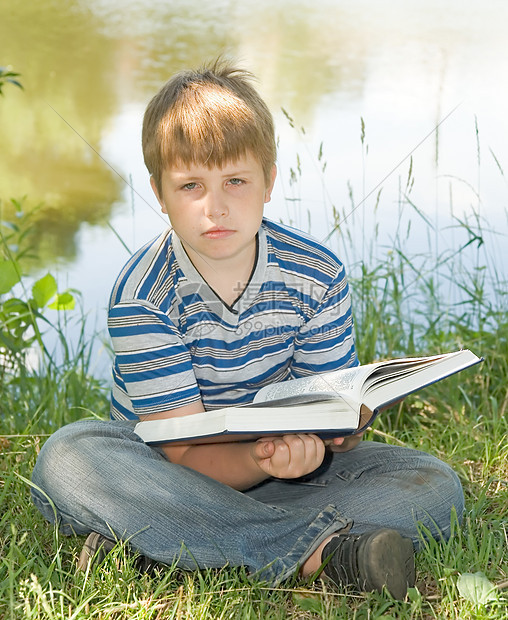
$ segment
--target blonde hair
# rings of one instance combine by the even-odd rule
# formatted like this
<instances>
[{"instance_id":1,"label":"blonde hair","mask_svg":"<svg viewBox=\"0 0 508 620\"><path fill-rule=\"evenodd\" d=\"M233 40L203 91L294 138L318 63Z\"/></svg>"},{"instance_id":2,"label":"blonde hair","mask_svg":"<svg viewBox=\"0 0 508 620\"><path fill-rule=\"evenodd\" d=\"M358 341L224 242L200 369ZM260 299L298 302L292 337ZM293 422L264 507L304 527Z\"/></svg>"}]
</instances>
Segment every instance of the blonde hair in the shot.
<instances>
[{"instance_id":1,"label":"blonde hair","mask_svg":"<svg viewBox=\"0 0 508 620\"><path fill-rule=\"evenodd\" d=\"M237 160L248 152L252 153L261 163L267 185L276 159L276 149L273 119L267 106L249 82L254 76L250 73L235 67L227 61L219 59L212 64L196 71L185 71L177 74L168 81L148 104L143 120L142 143L145 165L152 176L159 192L161 191L161 176L164 169L172 164L217 166L221 167L228 162Z\"/></svg>"}]
</instances>

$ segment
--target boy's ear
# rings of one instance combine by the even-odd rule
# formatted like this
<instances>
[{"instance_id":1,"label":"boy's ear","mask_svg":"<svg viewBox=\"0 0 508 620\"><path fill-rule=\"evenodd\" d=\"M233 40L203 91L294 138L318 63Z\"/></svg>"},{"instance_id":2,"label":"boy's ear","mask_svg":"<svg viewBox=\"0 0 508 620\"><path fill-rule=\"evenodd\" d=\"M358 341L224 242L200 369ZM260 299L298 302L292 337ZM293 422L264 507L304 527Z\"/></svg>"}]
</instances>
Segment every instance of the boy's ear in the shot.
<instances>
[{"instance_id":1,"label":"boy's ear","mask_svg":"<svg viewBox=\"0 0 508 620\"><path fill-rule=\"evenodd\" d=\"M274 185L277 174L277 168L275 164L274 164L271 171L270 181L265 191L265 198L264 202L267 203L271 200L271 195Z\"/></svg>"},{"instance_id":2,"label":"boy's ear","mask_svg":"<svg viewBox=\"0 0 508 620\"><path fill-rule=\"evenodd\" d=\"M150 176L150 184L153 191L158 201L161 206L161 210L163 213L167 213L167 211L164 203L159 193L153 176Z\"/></svg>"}]
</instances>

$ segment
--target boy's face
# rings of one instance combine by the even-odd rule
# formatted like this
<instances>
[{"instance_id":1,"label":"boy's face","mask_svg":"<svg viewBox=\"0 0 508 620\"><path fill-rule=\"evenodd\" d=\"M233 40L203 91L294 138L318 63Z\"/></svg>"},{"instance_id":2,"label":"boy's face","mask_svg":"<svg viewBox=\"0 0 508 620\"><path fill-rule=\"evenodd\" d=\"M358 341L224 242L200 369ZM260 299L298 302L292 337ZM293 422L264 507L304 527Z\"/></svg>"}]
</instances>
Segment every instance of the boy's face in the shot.
<instances>
[{"instance_id":1,"label":"boy's face","mask_svg":"<svg viewBox=\"0 0 508 620\"><path fill-rule=\"evenodd\" d=\"M176 165L164 170L161 177L161 193L159 194L152 178L151 185L162 207L162 211L168 215L172 226L192 260L198 257L206 261L211 261L246 260L251 258L255 249L255 239L262 220L264 204L269 201L276 174L274 165L270 182L267 186L260 162L252 154L248 153L236 161L227 163L222 168L214 167L210 169L204 165Z\"/></svg>"}]
</instances>

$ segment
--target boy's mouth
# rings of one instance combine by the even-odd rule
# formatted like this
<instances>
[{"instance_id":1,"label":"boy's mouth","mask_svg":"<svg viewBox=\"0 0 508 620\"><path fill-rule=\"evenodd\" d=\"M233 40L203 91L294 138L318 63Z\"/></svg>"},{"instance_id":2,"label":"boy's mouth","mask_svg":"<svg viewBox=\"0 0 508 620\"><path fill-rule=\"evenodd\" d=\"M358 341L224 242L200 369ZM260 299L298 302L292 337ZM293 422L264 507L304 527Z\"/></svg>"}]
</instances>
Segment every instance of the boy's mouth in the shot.
<instances>
[{"instance_id":1,"label":"boy's mouth","mask_svg":"<svg viewBox=\"0 0 508 620\"><path fill-rule=\"evenodd\" d=\"M234 234L235 232L234 230L223 228L225 227L216 227L209 229L202 234L205 238L214 239L220 239L228 237Z\"/></svg>"}]
</instances>

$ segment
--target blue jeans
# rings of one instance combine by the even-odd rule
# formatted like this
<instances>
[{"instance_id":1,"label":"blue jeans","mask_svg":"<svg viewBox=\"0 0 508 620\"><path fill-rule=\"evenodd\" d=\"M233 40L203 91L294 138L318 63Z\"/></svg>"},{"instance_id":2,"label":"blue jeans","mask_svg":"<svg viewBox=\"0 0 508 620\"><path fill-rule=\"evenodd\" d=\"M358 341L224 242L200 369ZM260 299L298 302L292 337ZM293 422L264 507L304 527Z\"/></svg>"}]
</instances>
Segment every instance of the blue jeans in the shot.
<instances>
[{"instance_id":1,"label":"blue jeans","mask_svg":"<svg viewBox=\"0 0 508 620\"><path fill-rule=\"evenodd\" d=\"M334 532L349 530L359 533L382 527L395 528L418 544L419 536L417 523L421 522L436 536L449 537L451 511L454 506L460 520L464 506L462 488L456 475L446 464L423 452L366 441L346 453L330 453L321 467L312 474L295 481L270 479L251 489L240 492L192 470L169 462L160 451L145 444L134 434L132 422L85 420L63 427L48 439L41 451L33 473L33 501L46 519L59 525L64 534L85 534L93 530L108 537L128 540L132 547L154 560L188 569L245 565L255 578L275 584L294 574L324 539Z\"/></svg>"}]
</instances>

